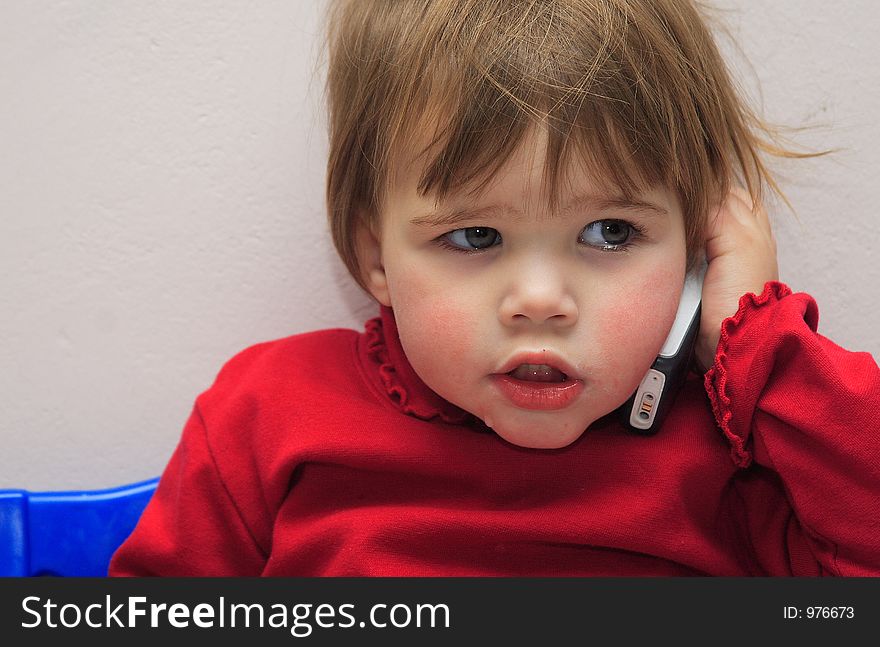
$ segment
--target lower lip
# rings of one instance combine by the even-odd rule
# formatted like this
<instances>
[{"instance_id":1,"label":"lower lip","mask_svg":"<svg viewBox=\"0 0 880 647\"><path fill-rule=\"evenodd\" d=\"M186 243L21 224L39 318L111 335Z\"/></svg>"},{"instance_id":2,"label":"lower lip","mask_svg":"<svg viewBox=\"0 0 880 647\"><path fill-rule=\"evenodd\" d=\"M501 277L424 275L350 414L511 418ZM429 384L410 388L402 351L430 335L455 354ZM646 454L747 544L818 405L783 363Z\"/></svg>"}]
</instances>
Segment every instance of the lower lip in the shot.
<instances>
[{"instance_id":1,"label":"lower lip","mask_svg":"<svg viewBox=\"0 0 880 647\"><path fill-rule=\"evenodd\" d=\"M517 407L533 410L559 410L568 406L583 392L584 384L581 380L571 380L563 382L542 382L519 380L505 374L499 375L495 374L492 379L494 383L502 393Z\"/></svg>"}]
</instances>

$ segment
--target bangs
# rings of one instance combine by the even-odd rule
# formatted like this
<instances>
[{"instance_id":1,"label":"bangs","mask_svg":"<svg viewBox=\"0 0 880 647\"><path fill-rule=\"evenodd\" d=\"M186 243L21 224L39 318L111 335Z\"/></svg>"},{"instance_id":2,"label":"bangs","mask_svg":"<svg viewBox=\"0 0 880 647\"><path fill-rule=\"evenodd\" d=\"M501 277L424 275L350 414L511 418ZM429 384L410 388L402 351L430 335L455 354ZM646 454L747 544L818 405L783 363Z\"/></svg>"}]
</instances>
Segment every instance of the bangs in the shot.
<instances>
[{"instance_id":1,"label":"bangs","mask_svg":"<svg viewBox=\"0 0 880 647\"><path fill-rule=\"evenodd\" d=\"M409 116L389 125L389 139L377 148L387 152L378 165L381 182L372 201L377 208L392 185L392 153L407 166L414 162L423 170L418 182L418 192L443 200L450 191L473 186L472 194L482 191L534 127L546 129L548 138L543 173L543 189L551 209L556 209L568 165L579 163L603 190L629 199L658 183L683 195L700 195L711 170L703 136L698 131L685 138L683 124L697 122L690 88L693 80L680 73L678 54L653 42L616 3L532 3L516 13L500 11L495 2L467 3L460 12L428 8L422 22L437 28L410 51L400 51L400 91L406 91L397 114ZM407 62L423 61L407 75ZM683 168L685 159L696 172Z\"/></svg>"},{"instance_id":2,"label":"bangs","mask_svg":"<svg viewBox=\"0 0 880 647\"><path fill-rule=\"evenodd\" d=\"M468 104L475 114L459 114L417 125L403 135L390 150L414 152L393 156L404 169L414 166L422 171L416 184L420 196L433 195L438 202L444 201L449 193L465 189L470 196L479 195L533 131L545 131L547 136L542 175L542 192L550 210L556 210L568 176L566 172L573 164L585 173L602 193L631 199L659 184L669 186L670 178L661 173L664 166L659 159L636 155L629 141L618 132L617 125L606 115L595 111L588 115L596 121L588 124L563 121L557 115L545 114L538 118L526 113L489 115L475 102ZM389 160L383 195L392 189L396 176L393 161ZM425 132L435 134L426 145Z\"/></svg>"}]
</instances>

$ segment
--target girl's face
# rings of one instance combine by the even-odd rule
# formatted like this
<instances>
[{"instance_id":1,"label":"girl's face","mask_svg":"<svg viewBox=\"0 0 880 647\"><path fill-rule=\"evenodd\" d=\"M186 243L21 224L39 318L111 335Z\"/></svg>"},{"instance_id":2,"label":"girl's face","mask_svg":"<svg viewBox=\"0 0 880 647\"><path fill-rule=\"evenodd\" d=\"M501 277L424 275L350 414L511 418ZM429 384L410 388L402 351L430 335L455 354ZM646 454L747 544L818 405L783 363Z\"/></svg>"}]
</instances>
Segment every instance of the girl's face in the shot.
<instances>
[{"instance_id":1,"label":"girl's face","mask_svg":"<svg viewBox=\"0 0 880 647\"><path fill-rule=\"evenodd\" d=\"M535 130L477 198L453 192L443 204L417 194L416 185L420 169L414 164L403 166L381 216L379 240L365 234L373 253L365 255L365 278L375 298L393 309L403 349L417 374L436 394L479 417L501 437L516 445L533 448L560 448L573 442L596 420L616 409L632 395L658 353L672 325L685 277L686 255L684 221L675 194L659 187L639 197L647 206L615 204L613 196L601 193L584 171L572 170L558 211L551 213L539 198L546 136Z\"/></svg>"}]
</instances>

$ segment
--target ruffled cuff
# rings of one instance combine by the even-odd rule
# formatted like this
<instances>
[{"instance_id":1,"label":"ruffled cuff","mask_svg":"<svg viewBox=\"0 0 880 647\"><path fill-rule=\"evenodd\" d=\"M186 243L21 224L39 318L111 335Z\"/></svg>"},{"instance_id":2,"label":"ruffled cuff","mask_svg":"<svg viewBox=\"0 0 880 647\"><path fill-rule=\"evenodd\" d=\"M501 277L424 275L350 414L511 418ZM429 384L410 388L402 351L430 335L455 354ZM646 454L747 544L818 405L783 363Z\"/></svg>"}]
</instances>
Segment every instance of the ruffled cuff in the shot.
<instances>
[{"instance_id":1,"label":"ruffled cuff","mask_svg":"<svg viewBox=\"0 0 880 647\"><path fill-rule=\"evenodd\" d=\"M773 307L783 299L792 295L791 289L780 281L766 282L761 296L749 293L740 298L737 313L722 322L720 338L713 366L705 373L704 382L716 421L724 436L731 445L731 457L736 466L746 469L752 462L751 422L757 398L764 383L754 384L755 389L745 389L744 402L731 403L731 365L735 363L739 371L750 371L750 366L743 359L743 352L737 352L738 357L733 360L731 350L735 346L740 351L740 344L747 345L751 352L763 355L774 350L761 345L762 338L771 343L775 332L772 328L775 322ZM735 378L760 380L760 376L744 375ZM815 330L817 315L811 327ZM759 326L759 334L751 328Z\"/></svg>"}]
</instances>

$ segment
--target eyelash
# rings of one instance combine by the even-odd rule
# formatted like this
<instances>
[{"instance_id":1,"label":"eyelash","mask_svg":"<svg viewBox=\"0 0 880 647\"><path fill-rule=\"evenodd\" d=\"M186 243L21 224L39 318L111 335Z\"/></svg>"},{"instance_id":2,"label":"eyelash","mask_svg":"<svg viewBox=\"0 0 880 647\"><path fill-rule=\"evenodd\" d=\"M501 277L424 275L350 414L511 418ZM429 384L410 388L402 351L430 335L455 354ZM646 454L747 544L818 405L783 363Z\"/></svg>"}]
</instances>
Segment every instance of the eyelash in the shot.
<instances>
[{"instance_id":1,"label":"eyelash","mask_svg":"<svg viewBox=\"0 0 880 647\"><path fill-rule=\"evenodd\" d=\"M596 249L604 253L627 253L634 247L639 244L644 237L644 230L636 224L624 220L614 219L604 219L589 223L585 228L596 223L620 223L629 227L631 231L629 239L626 243L615 245L609 245L602 247L598 247L584 244L591 249ZM455 229L440 236L434 240L441 248L468 255L474 255L481 254L490 250L498 246L496 245L481 249L464 249L449 242L446 238L448 235L460 229ZM470 229L475 227L469 227L464 229Z\"/></svg>"}]
</instances>

